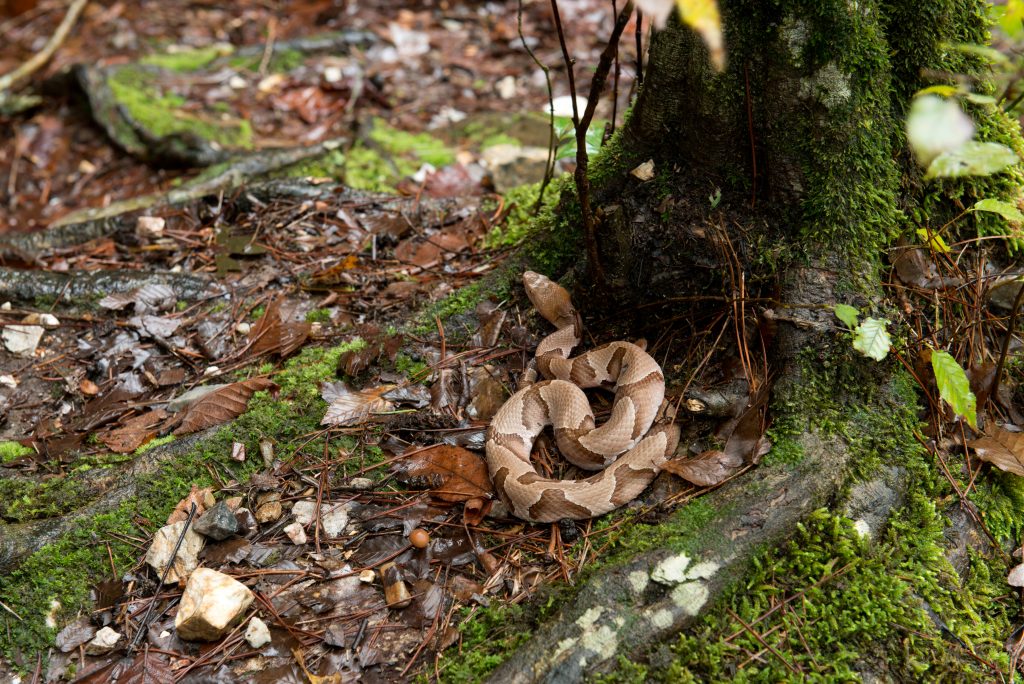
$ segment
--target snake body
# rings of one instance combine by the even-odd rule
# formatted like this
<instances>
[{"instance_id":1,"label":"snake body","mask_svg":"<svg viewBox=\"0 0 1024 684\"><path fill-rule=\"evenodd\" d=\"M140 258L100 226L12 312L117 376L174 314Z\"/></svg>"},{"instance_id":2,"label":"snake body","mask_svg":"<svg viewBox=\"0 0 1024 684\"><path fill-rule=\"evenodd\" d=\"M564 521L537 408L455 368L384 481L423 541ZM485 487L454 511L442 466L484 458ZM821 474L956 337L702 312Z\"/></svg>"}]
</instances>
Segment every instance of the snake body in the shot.
<instances>
[{"instance_id":1,"label":"snake body","mask_svg":"<svg viewBox=\"0 0 1024 684\"><path fill-rule=\"evenodd\" d=\"M551 522L566 518L580 520L604 514L633 500L647 487L674 452L679 440L679 429L669 421L655 421L665 394L664 376L658 363L638 345L618 340L571 358L570 353L581 341L582 325L566 291L543 275L528 271L523 276L524 287L536 309L558 329L541 341L536 352L537 369L546 380L529 385L513 394L494 416L488 431L486 446L488 468L497 493L518 518L535 522ZM557 445L563 456L582 469L601 471L582 480L558 480L541 476L529 458L535 440L547 425L552 425ZM602 387L616 392L610 418L598 427L583 388Z\"/></svg>"}]
</instances>

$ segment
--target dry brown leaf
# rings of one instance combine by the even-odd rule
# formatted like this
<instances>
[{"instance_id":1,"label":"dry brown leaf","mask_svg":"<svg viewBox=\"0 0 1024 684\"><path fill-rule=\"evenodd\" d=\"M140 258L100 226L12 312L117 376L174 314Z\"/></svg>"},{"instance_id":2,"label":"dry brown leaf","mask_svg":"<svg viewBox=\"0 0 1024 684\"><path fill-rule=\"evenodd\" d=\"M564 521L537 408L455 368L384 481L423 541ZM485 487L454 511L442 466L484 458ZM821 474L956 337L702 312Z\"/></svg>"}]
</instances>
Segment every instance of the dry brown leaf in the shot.
<instances>
[{"instance_id":1,"label":"dry brown leaf","mask_svg":"<svg viewBox=\"0 0 1024 684\"><path fill-rule=\"evenodd\" d=\"M467 501L476 498L488 498L494 493L485 462L480 456L460 447L440 444L418 451L399 461L393 466L393 470L401 477L407 479L422 478L424 487L428 489L433 496L443 501L452 502Z\"/></svg>"},{"instance_id":2,"label":"dry brown leaf","mask_svg":"<svg viewBox=\"0 0 1024 684\"><path fill-rule=\"evenodd\" d=\"M266 354L276 354L285 357L297 351L305 342L308 338L312 328L311 324L307 322L287 322L283 320L280 310L281 306L281 299L276 299L268 305L264 313L252 328L248 337L249 343L248 352L253 356L260 356Z\"/></svg>"},{"instance_id":3,"label":"dry brown leaf","mask_svg":"<svg viewBox=\"0 0 1024 684\"><path fill-rule=\"evenodd\" d=\"M381 396L397 387L393 385L382 385L378 387L361 390L353 390L343 382L321 384L321 396L329 405L321 424L338 427L358 425L369 420L372 414L387 412L394 409L394 404Z\"/></svg>"},{"instance_id":4,"label":"dry brown leaf","mask_svg":"<svg viewBox=\"0 0 1024 684\"><path fill-rule=\"evenodd\" d=\"M715 450L708 450L692 458L668 461L661 466L662 470L672 473L698 486L713 486L718 484L734 474L744 466L744 461L742 457L728 454L723 451Z\"/></svg>"},{"instance_id":5,"label":"dry brown leaf","mask_svg":"<svg viewBox=\"0 0 1024 684\"><path fill-rule=\"evenodd\" d=\"M186 408L180 425L172 433L178 435L189 434L209 427L227 422L242 414L246 409L250 399L255 392L263 390L276 391L278 385L265 378L255 378L241 382L237 382L205 395L191 404Z\"/></svg>"},{"instance_id":6,"label":"dry brown leaf","mask_svg":"<svg viewBox=\"0 0 1024 684\"><path fill-rule=\"evenodd\" d=\"M986 434L980 438L967 443L981 460L988 462L1003 470L1019 476L1024 476L1024 433L1014 432L993 424L986 430Z\"/></svg>"},{"instance_id":7,"label":"dry brown leaf","mask_svg":"<svg viewBox=\"0 0 1024 684\"><path fill-rule=\"evenodd\" d=\"M168 412L162 409L157 409L131 418L123 422L121 426L104 432L97 435L98 439L112 451L116 453L127 453L135 450L157 436L159 425L167 418Z\"/></svg>"},{"instance_id":8,"label":"dry brown leaf","mask_svg":"<svg viewBox=\"0 0 1024 684\"><path fill-rule=\"evenodd\" d=\"M187 519L193 503L196 505L196 512L193 521L205 512L208 507L214 500L212 487L206 487L201 489L193 484L188 495L177 503L174 509L169 515L166 522L168 526Z\"/></svg>"}]
</instances>

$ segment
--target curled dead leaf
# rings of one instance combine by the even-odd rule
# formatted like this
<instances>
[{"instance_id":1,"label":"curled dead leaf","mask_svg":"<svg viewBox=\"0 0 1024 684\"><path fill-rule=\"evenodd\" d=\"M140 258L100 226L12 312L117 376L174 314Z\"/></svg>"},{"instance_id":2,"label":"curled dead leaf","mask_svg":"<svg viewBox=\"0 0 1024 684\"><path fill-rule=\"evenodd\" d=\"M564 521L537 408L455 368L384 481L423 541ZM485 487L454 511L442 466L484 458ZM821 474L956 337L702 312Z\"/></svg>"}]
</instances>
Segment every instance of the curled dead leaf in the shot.
<instances>
[{"instance_id":1,"label":"curled dead leaf","mask_svg":"<svg viewBox=\"0 0 1024 684\"><path fill-rule=\"evenodd\" d=\"M719 450L707 450L695 457L669 461L661 465L662 470L672 473L696 485L705 487L717 485L737 472L744 466L744 459L736 455L731 455Z\"/></svg>"},{"instance_id":2,"label":"curled dead leaf","mask_svg":"<svg viewBox=\"0 0 1024 684\"><path fill-rule=\"evenodd\" d=\"M169 414L163 408L147 412L124 421L119 427L106 431L97 435L98 439L114 453L128 453L134 451L158 435L159 427Z\"/></svg>"},{"instance_id":3,"label":"curled dead leaf","mask_svg":"<svg viewBox=\"0 0 1024 684\"><path fill-rule=\"evenodd\" d=\"M394 409L394 404L382 396L395 389L395 385L382 385L378 387L361 390L352 390L345 382L334 382L321 384L321 396L329 405L320 424L329 426L344 427L357 425L369 420L372 414L388 412Z\"/></svg>"},{"instance_id":4,"label":"curled dead leaf","mask_svg":"<svg viewBox=\"0 0 1024 684\"><path fill-rule=\"evenodd\" d=\"M1024 433L1014 432L992 423L986 430L986 434L975 440L969 441L966 445L974 450L977 457L1005 471L1020 476L1024 476Z\"/></svg>"},{"instance_id":5,"label":"curled dead leaf","mask_svg":"<svg viewBox=\"0 0 1024 684\"><path fill-rule=\"evenodd\" d=\"M285 321L281 314L281 299L276 299L268 305L264 313L251 329L248 338L248 352L253 356L260 356L266 354L277 354L282 357L286 357L298 350L305 343L309 336L312 328L311 323L305 322Z\"/></svg>"},{"instance_id":6,"label":"curled dead leaf","mask_svg":"<svg viewBox=\"0 0 1024 684\"><path fill-rule=\"evenodd\" d=\"M478 498L489 499L493 493L493 489L484 459L474 453L460 447L440 444L414 452L394 464L393 471L404 481L418 480L435 498L449 502L461 502Z\"/></svg>"}]
</instances>

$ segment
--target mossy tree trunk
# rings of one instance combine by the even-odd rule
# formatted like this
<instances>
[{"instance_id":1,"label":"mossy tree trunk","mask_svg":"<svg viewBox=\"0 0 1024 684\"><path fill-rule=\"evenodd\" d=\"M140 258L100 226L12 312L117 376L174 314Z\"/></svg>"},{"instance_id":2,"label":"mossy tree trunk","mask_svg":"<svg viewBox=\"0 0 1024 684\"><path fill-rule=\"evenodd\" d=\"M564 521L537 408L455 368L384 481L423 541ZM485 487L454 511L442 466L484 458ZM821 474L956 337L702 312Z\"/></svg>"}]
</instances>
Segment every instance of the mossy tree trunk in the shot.
<instances>
[{"instance_id":1,"label":"mossy tree trunk","mask_svg":"<svg viewBox=\"0 0 1024 684\"><path fill-rule=\"evenodd\" d=\"M953 44L986 44L988 37L987 5L979 0L749 0L721 0L728 64L723 74L713 71L699 37L676 21L652 38L645 81L627 123L591 167L601 261L609 284L599 297L577 296L587 306L621 312L662 297L697 294L737 296L735 272L730 281L721 257L728 242L749 282L760 283L778 329L769 352L775 382L770 403L776 448L786 448L797 460L777 459L708 497L695 530L691 505L646 537L638 553L618 558L595 574L532 639L494 673L494 681L577 681L650 653L652 643L672 636L714 605L716 595L745 576L751 558L787 538L801 516L822 505L839 511L848 471L864 478L900 453L915 452L916 401L895 362L876 364L853 354L832 313L834 303L853 304L866 313L887 317L881 285L886 251L899 235L926 224L938 227L982 196L1017 201L1022 177L1018 168L992 178L925 184L906 146L902 124L914 93L945 75L966 74L976 92L991 90L983 76L986 65L975 53L954 49ZM981 140L1001 142L1024 152L1017 124L995 106L969 106ZM642 184L628 172L649 158L655 162L656 179ZM665 564L683 557L691 565L674 580L656 577Z\"/></svg>"}]
</instances>

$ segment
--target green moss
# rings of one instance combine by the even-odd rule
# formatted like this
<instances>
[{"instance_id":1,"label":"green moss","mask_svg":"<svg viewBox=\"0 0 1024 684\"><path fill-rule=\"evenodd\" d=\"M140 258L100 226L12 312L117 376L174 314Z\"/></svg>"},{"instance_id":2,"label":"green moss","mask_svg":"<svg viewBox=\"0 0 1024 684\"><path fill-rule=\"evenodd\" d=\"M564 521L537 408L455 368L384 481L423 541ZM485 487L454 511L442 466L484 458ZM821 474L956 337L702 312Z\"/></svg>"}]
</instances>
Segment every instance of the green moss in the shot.
<instances>
[{"instance_id":1,"label":"green moss","mask_svg":"<svg viewBox=\"0 0 1024 684\"><path fill-rule=\"evenodd\" d=\"M174 435L166 435L166 436L153 439L139 447L135 450L134 455L137 456L141 455L157 447L172 443L176 439Z\"/></svg>"},{"instance_id":2,"label":"green moss","mask_svg":"<svg viewBox=\"0 0 1024 684\"><path fill-rule=\"evenodd\" d=\"M325 308L320 308L308 312L305 316L305 321L312 323L316 322L321 323L329 323L331 319L331 313L329 309Z\"/></svg>"},{"instance_id":3,"label":"green moss","mask_svg":"<svg viewBox=\"0 0 1024 684\"><path fill-rule=\"evenodd\" d=\"M522 623L524 612L520 606L501 603L486 608L462 609L458 621L463 638L457 652L447 651L440 661L441 681L453 684L470 684L482 681L495 668L503 662L507 654L528 640L531 632Z\"/></svg>"},{"instance_id":4,"label":"green moss","mask_svg":"<svg viewBox=\"0 0 1024 684\"><path fill-rule=\"evenodd\" d=\"M107 82L115 99L125 107L130 117L156 137L184 134L195 135L228 148L252 148L252 130L248 120L225 120L221 117L203 117L181 110L186 100L179 95L162 93L157 83L157 74L144 68L132 67L123 67L111 73Z\"/></svg>"},{"instance_id":5,"label":"green moss","mask_svg":"<svg viewBox=\"0 0 1024 684\"><path fill-rule=\"evenodd\" d=\"M948 630L983 657L1005 668L1008 660L1000 639L978 638L981 631L1001 635L1011 628L1012 603L1007 595L993 605L989 573L981 573L961 589L942 553L942 522L928 498L915 493L905 513L896 517L884 541L873 547L854 530L851 521L819 511L802 525L788 545L756 558L750 573L719 601L714 610L673 644L674 662L658 673L661 681L718 681L751 682L805 681L860 681L867 673L881 668L881 679L900 681L991 681L995 674L972 658L966 651L952 646L927 610L935 611ZM775 651L771 654L729 611L755 630ZM983 626L971 619L984 612L990 622ZM749 659L749 653L764 653L762 658ZM788 602L788 609L776 609L781 602Z\"/></svg>"},{"instance_id":6,"label":"green moss","mask_svg":"<svg viewBox=\"0 0 1024 684\"><path fill-rule=\"evenodd\" d=\"M65 474L43 480L6 478L0 479L0 519L10 522L23 522L51 517L64 513L71 507L82 503L81 498L84 488L75 478L73 474Z\"/></svg>"},{"instance_id":7,"label":"green moss","mask_svg":"<svg viewBox=\"0 0 1024 684\"><path fill-rule=\"evenodd\" d=\"M14 441L4 441L0 443L0 463L7 463L14 460L34 453L32 449Z\"/></svg>"},{"instance_id":8,"label":"green moss","mask_svg":"<svg viewBox=\"0 0 1024 684\"><path fill-rule=\"evenodd\" d=\"M521 142L513 136L503 132L500 132L489 135L480 141L479 149L484 150L490 147L504 144L516 146L521 146Z\"/></svg>"},{"instance_id":9,"label":"green moss","mask_svg":"<svg viewBox=\"0 0 1024 684\"><path fill-rule=\"evenodd\" d=\"M394 185L399 179L413 174L417 169L413 164L403 159L393 160L388 160L378 152L361 145L357 145L348 152L345 168L345 184L355 189L376 192L394 192Z\"/></svg>"},{"instance_id":10,"label":"green moss","mask_svg":"<svg viewBox=\"0 0 1024 684\"><path fill-rule=\"evenodd\" d=\"M427 133L414 134L390 127L380 119L375 119L369 135L370 139L386 151L394 155L410 154L424 163L429 163L438 168L453 163L455 159L454 152L445 145L442 141Z\"/></svg>"},{"instance_id":11,"label":"green moss","mask_svg":"<svg viewBox=\"0 0 1024 684\"><path fill-rule=\"evenodd\" d=\"M418 322L412 331L417 335L427 334L436 329L435 317L444 321L455 315L467 313L475 309L476 305L481 302L487 293L479 283L474 283L455 290L445 297L425 308L418 318Z\"/></svg>"},{"instance_id":12,"label":"green moss","mask_svg":"<svg viewBox=\"0 0 1024 684\"><path fill-rule=\"evenodd\" d=\"M233 49L230 45L222 44L188 50L147 55L141 58L140 63L172 71L183 72L196 71L208 65L217 58L231 53Z\"/></svg>"},{"instance_id":13,"label":"green moss","mask_svg":"<svg viewBox=\"0 0 1024 684\"><path fill-rule=\"evenodd\" d=\"M489 249L512 247L521 243L538 224L550 220L559 200L558 186L548 188L545 194L544 203L535 215L534 210L539 194L541 183L521 185L506 192L503 198L503 203L509 209L502 223L495 225L485 237L484 246ZM539 212L544 212L543 217L538 217Z\"/></svg>"},{"instance_id":14,"label":"green moss","mask_svg":"<svg viewBox=\"0 0 1024 684\"><path fill-rule=\"evenodd\" d=\"M267 65L267 71L271 73L287 73L303 65L306 58L301 51L290 49L274 51ZM261 54L242 56L236 56L228 60L228 65L237 70L257 71L263 58Z\"/></svg>"},{"instance_id":15,"label":"green moss","mask_svg":"<svg viewBox=\"0 0 1024 684\"><path fill-rule=\"evenodd\" d=\"M345 173L346 155L341 149L334 149L318 157L297 163L274 175L274 177L282 176L292 178L327 178L338 179L343 178Z\"/></svg>"},{"instance_id":16,"label":"green moss","mask_svg":"<svg viewBox=\"0 0 1024 684\"><path fill-rule=\"evenodd\" d=\"M429 364L422 360L416 360L403 352L399 352L395 358L395 371L411 379L422 382L427 381L430 372L430 368Z\"/></svg>"}]
</instances>

